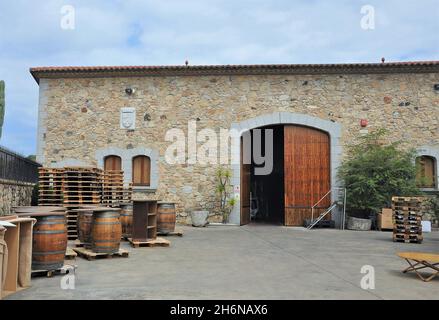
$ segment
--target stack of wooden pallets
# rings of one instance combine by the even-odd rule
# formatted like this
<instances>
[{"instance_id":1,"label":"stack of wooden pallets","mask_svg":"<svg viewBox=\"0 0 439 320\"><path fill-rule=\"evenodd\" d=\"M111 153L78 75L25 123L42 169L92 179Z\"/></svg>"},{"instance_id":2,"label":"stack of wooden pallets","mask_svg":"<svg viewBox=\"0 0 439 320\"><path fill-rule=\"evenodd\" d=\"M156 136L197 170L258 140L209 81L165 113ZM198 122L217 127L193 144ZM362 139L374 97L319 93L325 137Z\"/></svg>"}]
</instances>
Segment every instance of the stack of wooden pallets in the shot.
<instances>
[{"instance_id":1,"label":"stack of wooden pallets","mask_svg":"<svg viewBox=\"0 0 439 320\"><path fill-rule=\"evenodd\" d=\"M63 201L64 205L67 209L67 222L68 236L69 240L77 240L77 214L76 209L84 205L97 205L101 202L102 182L102 170L96 168L74 167L64 167L63 182L63 192L64 196Z\"/></svg>"},{"instance_id":2,"label":"stack of wooden pallets","mask_svg":"<svg viewBox=\"0 0 439 320\"><path fill-rule=\"evenodd\" d=\"M54 205L67 207L68 235L69 240L77 240L77 214L76 210L82 206L103 204L105 206L116 207L124 203L131 203L132 199L132 185L124 185L124 176L123 171L104 171L100 169L89 167L66 167L62 168L39 168L39 205L54 206Z\"/></svg>"},{"instance_id":3,"label":"stack of wooden pallets","mask_svg":"<svg viewBox=\"0 0 439 320\"><path fill-rule=\"evenodd\" d=\"M63 169L47 168L39 168L39 191L38 204L41 206L55 206L63 204L63 191L62 187L63 175Z\"/></svg>"},{"instance_id":4,"label":"stack of wooden pallets","mask_svg":"<svg viewBox=\"0 0 439 320\"><path fill-rule=\"evenodd\" d=\"M394 242L417 243L422 243L423 239L422 230L422 203L424 199L421 197L392 197L393 222L394 220L393 240Z\"/></svg>"},{"instance_id":5,"label":"stack of wooden pallets","mask_svg":"<svg viewBox=\"0 0 439 320\"><path fill-rule=\"evenodd\" d=\"M111 207L117 207L121 203L126 203L131 201L131 196L132 190L131 186L124 187L124 172L120 170L106 170L103 174L102 202L103 205Z\"/></svg>"},{"instance_id":6,"label":"stack of wooden pallets","mask_svg":"<svg viewBox=\"0 0 439 320\"><path fill-rule=\"evenodd\" d=\"M123 194L121 202L123 204L131 204L132 202L132 192L133 192L132 188L132 184L127 184L129 185L125 185L123 190Z\"/></svg>"},{"instance_id":7,"label":"stack of wooden pallets","mask_svg":"<svg viewBox=\"0 0 439 320\"><path fill-rule=\"evenodd\" d=\"M63 201L65 205L78 205L99 204L101 195L102 185L102 170L95 168L89 168L70 167L64 168L63 183L63 194L64 196Z\"/></svg>"}]
</instances>

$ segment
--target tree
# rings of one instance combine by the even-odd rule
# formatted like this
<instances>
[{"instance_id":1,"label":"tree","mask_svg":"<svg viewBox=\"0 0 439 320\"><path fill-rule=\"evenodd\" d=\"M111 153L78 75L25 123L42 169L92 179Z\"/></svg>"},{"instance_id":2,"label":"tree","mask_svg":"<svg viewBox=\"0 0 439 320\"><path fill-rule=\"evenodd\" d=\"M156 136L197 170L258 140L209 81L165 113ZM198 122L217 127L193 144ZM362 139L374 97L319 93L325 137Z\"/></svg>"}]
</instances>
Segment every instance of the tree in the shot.
<instances>
[{"instance_id":1,"label":"tree","mask_svg":"<svg viewBox=\"0 0 439 320\"><path fill-rule=\"evenodd\" d=\"M5 109L5 83L2 79L0 82L0 139L2 135L2 129L4 121Z\"/></svg>"},{"instance_id":2,"label":"tree","mask_svg":"<svg viewBox=\"0 0 439 320\"><path fill-rule=\"evenodd\" d=\"M416 168L415 161L416 153L414 149L406 150L401 148L400 142L388 143L384 143L386 130L380 129L365 136L359 137L359 141L348 146L347 158L343 162L339 171L339 176L344 183L347 189L347 207L350 214L366 218L381 211L381 209L390 206L392 196L408 196L419 195L420 191L416 184Z\"/></svg>"}]
</instances>

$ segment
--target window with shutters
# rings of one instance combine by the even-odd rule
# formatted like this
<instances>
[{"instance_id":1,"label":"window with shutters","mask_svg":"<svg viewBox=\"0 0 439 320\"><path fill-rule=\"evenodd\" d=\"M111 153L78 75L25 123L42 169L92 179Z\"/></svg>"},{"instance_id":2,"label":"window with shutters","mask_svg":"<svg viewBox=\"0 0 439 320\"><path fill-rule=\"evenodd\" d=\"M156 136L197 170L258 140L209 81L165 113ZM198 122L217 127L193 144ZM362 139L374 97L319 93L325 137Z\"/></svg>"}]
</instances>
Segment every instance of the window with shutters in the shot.
<instances>
[{"instance_id":1,"label":"window with shutters","mask_svg":"<svg viewBox=\"0 0 439 320\"><path fill-rule=\"evenodd\" d=\"M417 173L417 178L416 176L417 183L420 188L437 188L436 181L436 159L432 157L428 156L421 156L416 159Z\"/></svg>"},{"instance_id":2,"label":"window with shutters","mask_svg":"<svg viewBox=\"0 0 439 320\"><path fill-rule=\"evenodd\" d=\"M108 155L110 156L106 156L104 160L104 170L122 170L122 164L121 157L114 155Z\"/></svg>"},{"instance_id":3,"label":"window with shutters","mask_svg":"<svg viewBox=\"0 0 439 320\"><path fill-rule=\"evenodd\" d=\"M133 158L132 163L132 171L133 185L136 186L150 186L151 161L149 157L140 155Z\"/></svg>"}]
</instances>

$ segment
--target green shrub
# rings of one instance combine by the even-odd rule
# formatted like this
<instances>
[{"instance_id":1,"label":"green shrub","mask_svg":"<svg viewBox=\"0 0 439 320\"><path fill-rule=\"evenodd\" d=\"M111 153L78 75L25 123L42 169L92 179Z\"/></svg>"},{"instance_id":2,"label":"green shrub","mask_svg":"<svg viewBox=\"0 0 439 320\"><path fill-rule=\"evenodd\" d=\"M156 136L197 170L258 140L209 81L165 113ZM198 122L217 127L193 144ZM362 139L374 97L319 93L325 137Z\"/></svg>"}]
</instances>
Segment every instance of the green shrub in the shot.
<instances>
[{"instance_id":1,"label":"green shrub","mask_svg":"<svg viewBox=\"0 0 439 320\"><path fill-rule=\"evenodd\" d=\"M344 183L347 189L347 206L349 213L357 216L368 217L378 212L383 208L391 206L391 196L408 196L419 195L420 191L416 184L416 168L415 161L416 153L414 149L409 150L405 150L400 147L400 142L390 143L383 143L386 133L385 129L381 129L359 138L359 141L348 146L347 158L343 162L339 172L339 176Z\"/></svg>"}]
</instances>

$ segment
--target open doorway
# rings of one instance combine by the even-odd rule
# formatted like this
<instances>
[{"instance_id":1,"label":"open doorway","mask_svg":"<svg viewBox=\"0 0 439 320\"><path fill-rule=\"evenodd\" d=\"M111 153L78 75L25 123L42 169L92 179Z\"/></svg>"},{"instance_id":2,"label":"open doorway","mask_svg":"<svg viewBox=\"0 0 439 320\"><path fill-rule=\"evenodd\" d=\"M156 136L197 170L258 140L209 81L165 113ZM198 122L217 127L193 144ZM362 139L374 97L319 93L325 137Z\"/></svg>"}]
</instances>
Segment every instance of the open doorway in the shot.
<instances>
[{"instance_id":1,"label":"open doorway","mask_svg":"<svg viewBox=\"0 0 439 320\"><path fill-rule=\"evenodd\" d=\"M262 127L257 129L271 129L273 134L273 169L269 175L255 175L255 170L258 166L255 162L253 156L250 164L243 164L243 151L241 143L241 226L253 221L291 226L303 226L305 221L316 217L331 205L331 199L327 195L331 187L331 178L330 139L328 133L314 128L303 126L286 124ZM261 156L265 156L266 149L265 142L266 130L261 130ZM253 143L256 128L250 131ZM329 214L325 219L331 219Z\"/></svg>"},{"instance_id":2,"label":"open doorway","mask_svg":"<svg viewBox=\"0 0 439 320\"><path fill-rule=\"evenodd\" d=\"M261 223L280 224L284 225L284 177L283 160L284 156L283 137L283 126L272 126L262 128L272 130L273 134L273 167L270 175L255 175L255 167L263 167L265 165L257 165L252 157L250 177L251 207L251 221ZM261 130L261 154L266 157L265 130ZM254 134L254 130L251 131L253 142Z\"/></svg>"}]
</instances>

